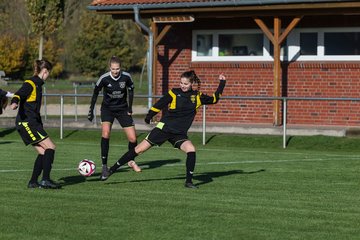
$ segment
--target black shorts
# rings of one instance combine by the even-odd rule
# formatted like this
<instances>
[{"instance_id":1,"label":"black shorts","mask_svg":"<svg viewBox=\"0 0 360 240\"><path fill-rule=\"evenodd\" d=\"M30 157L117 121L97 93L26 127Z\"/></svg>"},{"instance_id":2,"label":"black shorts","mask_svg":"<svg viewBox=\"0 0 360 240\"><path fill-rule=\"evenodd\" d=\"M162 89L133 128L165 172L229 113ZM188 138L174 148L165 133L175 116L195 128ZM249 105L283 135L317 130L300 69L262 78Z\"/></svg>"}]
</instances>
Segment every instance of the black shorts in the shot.
<instances>
[{"instance_id":1,"label":"black shorts","mask_svg":"<svg viewBox=\"0 0 360 240\"><path fill-rule=\"evenodd\" d=\"M101 111L101 122L111 122L109 123L113 124L115 118L117 119L120 124L122 128L134 126L134 122L132 116L130 115L128 115L128 111L124 110L120 111L112 111L108 109L104 108L102 108Z\"/></svg>"},{"instance_id":2,"label":"black shorts","mask_svg":"<svg viewBox=\"0 0 360 240\"><path fill-rule=\"evenodd\" d=\"M46 132L43 128L43 125L39 123L17 122L16 124L16 128L26 146L30 144L35 145L40 142L47 138L48 138L48 134Z\"/></svg>"},{"instance_id":3,"label":"black shorts","mask_svg":"<svg viewBox=\"0 0 360 240\"><path fill-rule=\"evenodd\" d=\"M181 144L188 140L188 136L184 134L177 134L169 133L165 132L157 127L155 127L147 136L145 139L146 140L153 146L158 146L162 145L165 141L169 141L174 147L180 149Z\"/></svg>"}]
</instances>

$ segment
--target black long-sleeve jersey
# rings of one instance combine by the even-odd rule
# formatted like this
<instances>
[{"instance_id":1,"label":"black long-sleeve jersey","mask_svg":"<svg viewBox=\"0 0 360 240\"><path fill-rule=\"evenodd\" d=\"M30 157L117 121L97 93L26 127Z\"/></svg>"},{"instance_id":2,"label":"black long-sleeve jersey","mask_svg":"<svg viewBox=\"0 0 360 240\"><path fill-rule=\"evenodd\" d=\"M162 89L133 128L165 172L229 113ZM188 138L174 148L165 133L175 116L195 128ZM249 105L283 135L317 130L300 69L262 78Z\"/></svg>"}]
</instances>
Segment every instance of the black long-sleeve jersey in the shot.
<instances>
[{"instance_id":1,"label":"black long-sleeve jersey","mask_svg":"<svg viewBox=\"0 0 360 240\"><path fill-rule=\"evenodd\" d=\"M163 109L167 107L167 111L163 111L163 115L157 127L161 128L163 131L178 134L186 134L190 127L194 119L198 108L202 105L214 104L218 102L221 95L225 86L225 80L221 80L217 89L215 93L211 97L196 90L192 90L185 92L182 91L181 88L173 88L165 95L155 103L148 113L147 118L150 119Z\"/></svg>"},{"instance_id":2,"label":"black long-sleeve jersey","mask_svg":"<svg viewBox=\"0 0 360 240\"><path fill-rule=\"evenodd\" d=\"M110 72L103 74L98 80L94 89L90 108L93 109L95 105L99 93L103 88L103 96L102 107L111 110L111 111L126 110L131 113L132 111L132 107L134 92L134 85L130 74L126 72L122 71L118 77L116 78L113 77ZM129 100L127 101L127 95Z\"/></svg>"},{"instance_id":3,"label":"black long-sleeve jersey","mask_svg":"<svg viewBox=\"0 0 360 240\"><path fill-rule=\"evenodd\" d=\"M3 112L3 106L5 109L5 107L7 103L7 101L6 96L7 92L2 90L1 88L0 90L0 116Z\"/></svg>"},{"instance_id":4,"label":"black long-sleeve jersey","mask_svg":"<svg viewBox=\"0 0 360 240\"><path fill-rule=\"evenodd\" d=\"M6 96L7 92L2 90L1 88L0 91L0 100L4 97Z\"/></svg>"},{"instance_id":5,"label":"black long-sleeve jersey","mask_svg":"<svg viewBox=\"0 0 360 240\"><path fill-rule=\"evenodd\" d=\"M29 79L24 81L23 85L21 87L14 95L12 99L11 103L16 103L19 105L18 109L18 113L16 118L16 122L42 123L40 113L42 98L42 86L45 82L37 76L34 76Z\"/></svg>"}]
</instances>

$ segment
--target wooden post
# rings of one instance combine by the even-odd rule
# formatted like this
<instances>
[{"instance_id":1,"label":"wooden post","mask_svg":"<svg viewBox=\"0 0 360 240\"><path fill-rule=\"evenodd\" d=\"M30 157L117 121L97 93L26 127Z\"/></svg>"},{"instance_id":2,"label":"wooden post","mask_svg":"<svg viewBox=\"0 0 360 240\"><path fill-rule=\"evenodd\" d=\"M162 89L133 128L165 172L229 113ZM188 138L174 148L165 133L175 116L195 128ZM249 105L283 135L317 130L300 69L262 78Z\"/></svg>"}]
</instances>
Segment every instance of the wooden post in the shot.
<instances>
[{"instance_id":1,"label":"wooden post","mask_svg":"<svg viewBox=\"0 0 360 240\"><path fill-rule=\"evenodd\" d=\"M274 75L274 96L276 97L280 97L281 95L281 69L280 54L281 46L279 41L281 30L281 21L282 20L275 16L274 21L274 44L273 42L274 50L274 71L273 69ZM273 123L275 126L281 125L281 101L279 100L274 100Z\"/></svg>"},{"instance_id":2,"label":"wooden post","mask_svg":"<svg viewBox=\"0 0 360 240\"><path fill-rule=\"evenodd\" d=\"M157 68L156 70L158 58L158 53L157 48L160 42L164 37L169 30L171 29L172 25L168 24L164 26L164 27L159 34L158 29L158 28L155 22L152 22L152 23L151 27L154 35L153 54L154 54L153 59L153 73L152 77L153 83L153 92L155 95L156 87L156 78Z\"/></svg>"},{"instance_id":3,"label":"wooden post","mask_svg":"<svg viewBox=\"0 0 360 240\"><path fill-rule=\"evenodd\" d=\"M274 81L273 85L274 89L274 97L281 97L281 64L280 57L281 45L291 31L298 24L302 17L303 16L294 18L284 31L285 32L281 33L281 19L278 17L274 17L274 33L272 33L263 21L259 18L254 18L254 20L268 38L273 45L274 53L274 65L273 69L274 75ZM274 100L273 120L273 124L278 126L282 124L281 111L281 100Z\"/></svg>"},{"instance_id":4,"label":"wooden post","mask_svg":"<svg viewBox=\"0 0 360 240\"><path fill-rule=\"evenodd\" d=\"M153 58L152 67L152 78L151 76L152 82L152 94L154 95L156 92L156 75L157 71L156 66L157 68L158 54L157 48L158 44L157 42L158 34L158 28L155 22L153 20L151 23L151 30L153 33L153 56L149 56ZM153 103L154 101L156 99L153 99Z\"/></svg>"}]
</instances>

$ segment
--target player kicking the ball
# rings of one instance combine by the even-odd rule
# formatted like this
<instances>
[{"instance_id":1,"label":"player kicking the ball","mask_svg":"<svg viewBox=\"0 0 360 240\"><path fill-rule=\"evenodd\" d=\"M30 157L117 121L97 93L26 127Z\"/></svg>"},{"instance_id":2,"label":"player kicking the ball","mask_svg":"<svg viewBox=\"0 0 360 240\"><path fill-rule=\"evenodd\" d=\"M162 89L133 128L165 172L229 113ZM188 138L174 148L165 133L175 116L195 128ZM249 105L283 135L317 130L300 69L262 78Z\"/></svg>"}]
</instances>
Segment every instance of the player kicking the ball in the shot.
<instances>
[{"instance_id":1,"label":"player kicking the ball","mask_svg":"<svg viewBox=\"0 0 360 240\"><path fill-rule=\"evenodd\" d=\"M133 149L131 149L120 158L101 179L105 180L111 175L120 167L149 149L153 146L159 146L168 140L174 147L179 149L187 154L186 163L186 176L185 187L190 188L197 188L192 181L196 160L196 154L194 145L188 138L187 133L195 117L197 110L201 105L214 104L218 102L225 86L226 79L224 75L220 74L219 78L220 82L216 92L211 96L206 95L197 90L193 90L193 85L197 84L199 89L200 80L196 75L194 71L188 71L181 74L180 84L180 88L174 88L162 97L149 111L145 119L145 123L149 124L152 118L163 109L167 108L160 121L152 131L147 136L144 140Z\"/></svg>"}]
</instances>

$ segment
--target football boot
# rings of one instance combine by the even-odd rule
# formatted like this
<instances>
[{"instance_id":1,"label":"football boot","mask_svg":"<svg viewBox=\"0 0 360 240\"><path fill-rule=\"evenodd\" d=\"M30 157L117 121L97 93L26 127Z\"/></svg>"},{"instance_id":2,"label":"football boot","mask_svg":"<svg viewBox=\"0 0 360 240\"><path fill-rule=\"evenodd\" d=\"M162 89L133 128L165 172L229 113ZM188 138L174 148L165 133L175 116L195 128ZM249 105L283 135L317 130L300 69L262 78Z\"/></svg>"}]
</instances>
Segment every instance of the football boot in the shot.
<instances>
[{"instance_id":1,"label":"football boot","mask_svg":"<svg viewBox=\"0 0 360 240\"><path fill-rule=\"evenodd\" d=\"M184 185L186 188L197 189L199 188L191 182L185 182L185 185Z\"/></svg>"},{"instance_id":2,"label":"football boot","mask_svg":"<svg viewBox=\"0 0 360 240\"><path fill-rule=\"evenodd\" d=\"M40 188L49 189L60 189L61 187L61 185L51 180L43 180L39 183L40 187Z\"/></svg>"}]
</instances>

